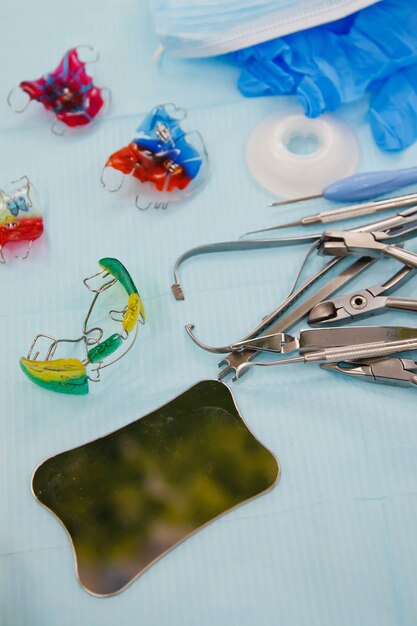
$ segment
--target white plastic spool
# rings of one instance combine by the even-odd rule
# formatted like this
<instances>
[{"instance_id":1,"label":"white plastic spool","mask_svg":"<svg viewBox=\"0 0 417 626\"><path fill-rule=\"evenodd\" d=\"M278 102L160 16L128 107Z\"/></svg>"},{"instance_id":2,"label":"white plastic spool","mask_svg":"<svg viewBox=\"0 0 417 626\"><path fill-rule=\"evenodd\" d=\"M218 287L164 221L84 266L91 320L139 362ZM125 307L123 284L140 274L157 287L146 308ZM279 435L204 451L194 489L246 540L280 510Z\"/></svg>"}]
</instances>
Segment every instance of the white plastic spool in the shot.
<instances>
[{"instance_id":1,"label":"white plastic spool","mask_svg":"<svg viewBox=\"0 0 417 626\"><path fill-rule=\"evenodd\" d=\"M287 199L318 194L329 184L354 173L357 168L359 153L357 141L348 125L333 115L326 114L314 119L308 118L298 109L274 114L261 122L250 135L247 145L247 163L254 178L276 197Z\"/></svg>"}]
</instances>

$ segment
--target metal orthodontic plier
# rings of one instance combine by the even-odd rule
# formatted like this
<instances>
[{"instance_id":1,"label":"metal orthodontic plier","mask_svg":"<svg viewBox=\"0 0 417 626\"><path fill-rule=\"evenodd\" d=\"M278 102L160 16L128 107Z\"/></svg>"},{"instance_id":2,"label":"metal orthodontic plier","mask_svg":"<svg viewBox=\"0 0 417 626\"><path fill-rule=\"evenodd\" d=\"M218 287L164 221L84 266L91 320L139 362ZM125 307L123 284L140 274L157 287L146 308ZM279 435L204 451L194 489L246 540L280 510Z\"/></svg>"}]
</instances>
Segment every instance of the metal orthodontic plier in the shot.
<instances>
[{"instance_id":1,"label":"metal orthodontic plier","mask_svg":"<svg viewBox=\"0 0 417 626\"><path fill-rule=\"evenodd\" d=\"M351 327L306 329L300 330L298 338L285 333L279 333L266 335L253 339L240 342L240 348L287 354L298 350L300 356L317 351L338 348L349 350L355 346L369 344L393 345L399 342L417 342L417 327L392 326L349 326Z\"/></svg>"},{"instance_id":2,"label":"metal orthodontic plier","mask_svg":"<svg viewBox=\"0 0 417 626\"><path fill-rule=\"evenodd\" d=\"M187 332L196 344L207 351L219 353L228 353L219 365L224 368L219 373L220 380L229 374L242 373L246 370L245 366L265 350L272 351L286 352L290 347L283 336L288 330L309 313L313 306L327 298L351 279L369 266L374 259L366 254L353 265L342 272L291 311L287 312L301 295L341 261L343 256L334 256L329 263L296 290L267 316L242 339L225 346L213 347L203 343L193 334L194 324L186 325ZM179 268L186 259L203 254L236 250L255 249L302 243L311 244L316 248L322 243L324 233L306 236L280 239L224 242L203 245L189 250L179 257L174 268L175 283L173 289L177 299L183 297L179 281ZM388 235L396 234L400 228L402 237L413 236L417 228L417 207L412 207L386 219L371 223L343 233L363 233L384 232Z\"/></svg>"},{"instance_id":3,"label":"metal orthodontic plier","mask_svg":"<svg viewBox=\"0 0 417 626\"><path fill-rule=\"evenodd\" d=\"M251 366L268 367L299 363L329 363L334 364L333 370L340 372L340 363L346 361L363 363L367 360L383 357L388 357L406 352L417 350L416 328L387 327L374 327L370 329L358 326L364 331L373 330L375 336L374 340L361 343L359 335L353 334L354 342L343 344L343 331L352 331L357 329L325 329L329 331L335 331L342 330L342 334L336 342L336 336L329 342L325 335L317 337L323 342L315 344L313 339L308 348L301 346L304 342L302 335L306 332L311 333L315 331L301 331L299 355L294 357L265 362L245 362L238 366L235 378L239 378L244 371ZM382 333L383 339L377 338ZM346 335L346 340L350 339Z\"/></svg>"},{"instance_id":4,"label":"metal orthodontic plier","mask_svg":"<svg viewBox=\"0 0 417 626\"><path fill-rule=\"evenodd\" d=\"M175 263L173 272L174 276L174 283L171 288L176 300L184 300L184 295L179 275L182 264L186 261L197 256L223 252L246 251L307 244L311 246L312 251L329 240L329 247L323 247L323 252L331 255L330 248L331 242L335 247L336 251L334 255L339 257L353 254L360 256L357 252L350 252L341 241L337 247L327 232L279 238L255 239L227 241L205 244L190 249L181 254ZM371 234L368 243L375 248L376 241L372 234L383 233L390 237L400 237L401 241L417 235L417 206L413 206L390 217L349 230L331 232L335 237L350 234ZM370 254L366 253L362 256L371 256L376 257L380 256L380 250L377 254L376 249ZM364 244L366 237L362 237L359 241Z\"/></svg>"},{"instance_id":5,"label":"metal orthodontic plier","mask_svg":"<svg viewBox=\"0 0 417 626\"><path fill-rule=\"evenodd\" d=\"M388 309L400 309L410 311L417 311L417 299L402 297L391 297L390 294L415 275L416 269L404 266L384 283L380 285L376 285L348 294L323 301L313 307L308 318L308 323L312 325L325 323L334 325L384 312Z\"/></svg>"},{"instance_id":6,"label":"metal orthodontic plier","mask_svg":"<svg viewBox=\"0 0 417 626\"><path fill-rule=\"evenodd\" d=\"M405 387L417 385L417 364L411 359L394 357L390 358L378 358L347 362L333 363L325 363L321 364L321 368L348 376L358 378L367 382Z\"/></svg>"},{"instance_id":7,"label":"metal orthodontic plier","mask_svg":"<svg viewBox=\"0 0 417 626\"><path fill-rule=\"evenodd\" d=\"M324 232L318 245L318 253L322 255L328 255L340 257L349 256L361 256L365 255L376 258L386 255L391 257L410 267L417 268L417 254L403 249L396 244L413 237L417 234L417 219L413 215L393 227L389 227L382 230L360 231L328 231Z\"/></svg>"}]
</instances>

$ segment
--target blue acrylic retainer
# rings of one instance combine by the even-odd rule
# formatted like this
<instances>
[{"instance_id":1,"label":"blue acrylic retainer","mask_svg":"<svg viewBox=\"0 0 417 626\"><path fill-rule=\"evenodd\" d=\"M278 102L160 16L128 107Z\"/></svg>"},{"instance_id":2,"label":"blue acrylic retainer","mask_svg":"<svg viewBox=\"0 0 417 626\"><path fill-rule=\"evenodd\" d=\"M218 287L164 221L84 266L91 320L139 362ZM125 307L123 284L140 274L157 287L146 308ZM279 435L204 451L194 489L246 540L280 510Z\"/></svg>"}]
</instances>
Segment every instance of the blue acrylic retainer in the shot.
<instances>
[{"instance_id":1,"label":"blue acrylic retainer","mask_svg":"<svg viewBox=\"0 0 417 626\"><path fill-rule=\"evenodd\" d=\"M135 178L135 187L139 182L140 188L136 193L136 205L138 209L145 210L152 207L166 209L169 204L183 201L196 192L204 183L208 174L208 156L203 139L198 131L185 132L180 122L186 118L186 111L173 104L166 104L155 107L144 119L137 129L131 142L110 156L105 165L101 179L103 186L110 191L119 191L124 184L126 176Z\"/></svg>"}]
</instances>

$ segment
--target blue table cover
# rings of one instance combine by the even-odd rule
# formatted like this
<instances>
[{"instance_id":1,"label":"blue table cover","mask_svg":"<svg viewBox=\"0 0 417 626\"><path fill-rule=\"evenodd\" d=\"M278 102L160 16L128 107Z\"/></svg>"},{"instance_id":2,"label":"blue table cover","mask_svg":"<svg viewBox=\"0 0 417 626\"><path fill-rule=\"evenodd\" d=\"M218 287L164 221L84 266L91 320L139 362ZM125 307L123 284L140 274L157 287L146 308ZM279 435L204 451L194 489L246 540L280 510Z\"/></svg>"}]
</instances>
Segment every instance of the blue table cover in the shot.
<instances>
[{"instance_id":1,"label":"blue table cover","mask_svg":"<svg viewBox=\"0 0 417 626\"><path fill-rule=\"evenodd\" d=\"M247 136L265 116L294 104L291 99L243 100L236 88L237 70L222 60L175 61L164 56L159 66L151 60L158 45L144 0L98 0L65 2L23 0L1 6L0 188L25 173L33 180L43 201L46 232L25 262L13 260L0 268L0 481L1 485L0 546L0 622L2 626L268 626L414 626L417 622L417 433L416 390L365 384L331 375L312 365L253 370L231 387L250 428L282 461L282 479L274 490L214 522L169 553L119 596L103 599L89 596L76 581L71 545L62 526L30 494L31 473L44 458L103 435L144 415L197 381L217 376L217 357L199 350L186 336L183 325L193 321L201 339L216 345L238 339L287 294L304 248L213 255L190 261L182 270L186 301L175 302L171 293L172 265L179 254L193 245L237 237L244 231L298 217L321 207L321 203L276 209L265 208L271 198L249 175L244 156ZM90 299L80 279L97 271L97 260L104 256L117 256L129 269L144 298L148 319L134 350L121 362L103 373L103 380L85 398L52 394L27 382L17 363L39 331L61 337L76 336ZM174 102L188 108L188 129L198 128L205 138L211 161L210 179L200 194L179 208L138 212L133 197L108 193L100 187L100 172L108 155L128 142L142 117L155 103ZM95 45L101 53L95 72L98 84L110 86L114 100L108 116L89 131L60 138L49 132L50 116L35 103L21 116L10 111L5 101L9 89L21 80L35 78L54 67L65 50L83 42ZM355 131L361 146L360 170L410 166L416 163L417 147L395 156L383 154L374 146L365 120L366 102L339 111ZM363 288L382 281L395 271L395 262L385 261L354 283ZM397 311L376 319L375 323L415 325L415 315ZM417 297L417 281L411 281L398 293Z\"/></svg>"}]
</instances>

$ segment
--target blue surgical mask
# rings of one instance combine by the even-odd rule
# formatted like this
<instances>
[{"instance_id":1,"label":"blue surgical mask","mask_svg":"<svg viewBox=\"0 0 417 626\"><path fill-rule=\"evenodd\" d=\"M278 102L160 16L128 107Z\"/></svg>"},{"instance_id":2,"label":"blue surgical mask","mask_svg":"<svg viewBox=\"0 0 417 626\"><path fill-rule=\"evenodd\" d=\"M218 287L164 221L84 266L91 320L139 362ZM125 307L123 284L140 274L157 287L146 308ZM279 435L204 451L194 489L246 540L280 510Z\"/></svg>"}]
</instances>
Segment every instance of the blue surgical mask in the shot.
<instances>
[{"instance_id":1,"label":"blue surgical mask","mask_svg":"<svg viewBox=\"0 0 417 626\"><path fill-rule=\"evenodd\" d=\"M374 3L378 0L153 0L149 0L154 17L157 33L165 50L182 57L199 57L220 55L263 42L278 37L342 18Z\"/></svg>"}]
</instances>

